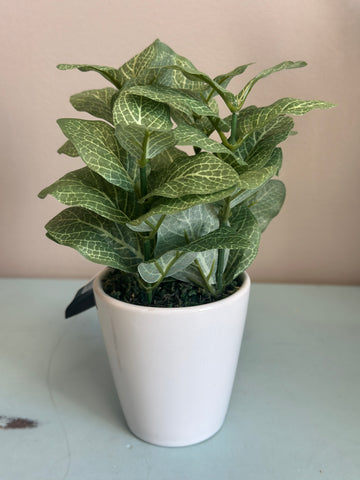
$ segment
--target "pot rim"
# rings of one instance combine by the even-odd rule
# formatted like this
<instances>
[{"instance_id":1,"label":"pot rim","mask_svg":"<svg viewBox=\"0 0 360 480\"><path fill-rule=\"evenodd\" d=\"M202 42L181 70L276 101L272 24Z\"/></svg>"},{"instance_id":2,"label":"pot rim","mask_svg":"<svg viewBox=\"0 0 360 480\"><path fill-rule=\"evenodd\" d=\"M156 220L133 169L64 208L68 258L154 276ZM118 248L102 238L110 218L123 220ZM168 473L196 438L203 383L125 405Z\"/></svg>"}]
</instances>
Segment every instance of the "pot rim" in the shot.
<instances>
[{"instance_id":1,"label":"pot rim","mask_svg":"<svg viewBox=\"0 0 360 480\"><path fill-rule=\"evenodd\" d=\"M121 308L125 310L129 310L147 313L154 312L156 311L159 314L168 314L171 312L172 316L176 312L182 313L184 312L201 311L219 308L224 304L234 303L238 301L239 297L246 295L250 288L251 282L250 276L246 271L241 274L245 278L240 288L232 294L220 300L204 304L194 306L178 307L168 308L170 307L147 306L132 304L113 298L103 291L101 282L110 267L107 267L96 275L94 279L93 288L96 297L116 308Z\"/></svg>"}]
</instances>

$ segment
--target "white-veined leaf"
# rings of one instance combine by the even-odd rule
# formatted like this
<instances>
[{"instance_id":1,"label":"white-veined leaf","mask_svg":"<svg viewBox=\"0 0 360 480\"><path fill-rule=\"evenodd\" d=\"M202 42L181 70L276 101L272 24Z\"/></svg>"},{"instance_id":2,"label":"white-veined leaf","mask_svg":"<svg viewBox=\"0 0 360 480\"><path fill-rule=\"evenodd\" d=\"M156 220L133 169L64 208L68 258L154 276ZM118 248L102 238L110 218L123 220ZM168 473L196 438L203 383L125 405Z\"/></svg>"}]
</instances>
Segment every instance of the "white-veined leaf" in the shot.
<instances>
[{"instance_id":1,"label":"white-veined leaf","mask_svg":"<svg viewBox=\"0 0 360 480\"><path fill-rule=\"evenodd\" d=\"M266 124L272 121L277 117L281 115L302 115L314 109L325 109L332 108L334 104L322 101L314 100L302 100L291 98L283 98L273 103L272 105L258 108L253 106L248 107L240 111L238 117L238 132L242 138L249 135L255 131L261 129L266 126Z\"/></svg>"},{"instance_id":2,"label":"white-veined leaf","mask_svg":"<svg viewBox=\"0 0 360 480\"><path fill-rule=\"evenodd\" d=\"M195 252L201 252L216 249L243 249L249 247L249 241L242 233L234 231L231 227L224 226L201 237L187 244L165 253L158 258L140 264L138 268L140 274L144 280L150 283L154 283L159 281L168 276L174 275L179 271L183 270L195 260L196 256Z\"/></svg>"},{"instance_id":3,"label":"white-veined leaf","mask_svg":"<svg viewBox=\"0 0 360 480\"><path fill-rule=\"evenodd\" d=\"M116 139L114 128L105 122L99 121L75 119L59 119L58 123L65 136L73 143L81 158L89 168L103 177L109 182L122 188L128 191L132 191L133 187L132 180L122 164L120 158L120 147Z\"/></svg>"},{"instance_id":4,"label":"white-veined leaf","mask_svg":"<svg viewBox=\"0 0 360 480\"><path fill-rule=\"evenodd\" d=\"M176 144L176 142L173 131L149 131L145 128L141 126L133 125L118 124L115 130L117 138L122 147L135 157L140 159L143 155L147 160L153 158Z\"/></svg>"},{"instance_id":5,"label":"white-veined leaf","mask_svg":"<svg viewBox=\"0 0 360 480\"><path fill-rule=\"evenodd\" d=\"M217 157L209 153L201 153L194 156L181 158L174 164L159 186L149 193L143 200L155 196L161 196L169 198L177 198L183 196L202 194L209 194L231 188L239 183L239 178L234 169Z\"/></svg>"},{"instance_id":6,"label":"white-veined leaf","mask_svg":"<svg viewBox=\"0 0 360 480\"><path fill-rule=\"evenodd\" d=\"M64 154L71 157L78 157L79 155L75 147L71 141L69 140L67 140L57 151L57 153L62 154Z\"/></svg>"},{"instance_id":7,"label":"white-veined leaf","mask_svg":"<svg viewBox=\"0 0 360 480\"><path fill-rule=\"evenodd\" d=\"M263 162L257 160L258 155L263 156L261 152L271 149L271 145L274 148L280 143L284 141L290 134L291 130L294 126L294 122L292 118L287 116L281 116L274 119L274 120L266 124L263 128L252 133L243 141L237 152L240 158L249 165L250 169L256 167Z\"/></svg>"},{"instance_id":8,"label":"white-veined leaf","mask_svg":"<svg viewBox=\"0 0 360 480\"><path fill-rule=\"evenodd\" d=\"M142 256L137 235L125 226L111 221L80 207L70 207L60 213L47 223L45 227L48 233L50 238L60 244L68 246L73 248L90 261L122 270L126 272L132 272L136 271L137 266L142 260Z\"/></svg>"},{"instance_id":9,"label":"white-veined leaf","mask_svg":"<svg viewBox=\"0 0 360 480\"><path fill-rule=\"evenodd\" d=\"M279 71L287 69L299 68L303 67L307 65L307 63L303 61L295 61L297 62L289 61L285 61L273 67L267 69L261 72L248 82L242 90L236 95L236 99L240 108L244 103L248 95L253 87L260 79L264 78L273 73L279 72Z\"/></svg>"},{"instance_id":10,"label":"white-veined leaf","mask_svg":"<svg viewBox=\"0 0 360 480\"><path fill-rule=\"evenodd\" d=\"M181 125L174 129L174 133L177 145L183 146L190 145L198 147L208 152L224 153L227 154L232 155L231 151L226 147L222 144L210 138L204 133L198 129L189 125Z\"/></svg>"},{"instance_id":11,"label":"white-veined leaf","mask_svg":"<svg viewBox=\"0 0 360 480\"><path fill-rule=\"evenodd\" d=\"M79 64L60 64L56 66L60 70L66 70L77 69L82 72L86 72L91 71L97 72L119 89L122 85L121 75L120 77L118 70L112 67L95 65Z\"/></svg>"},{"instance_id":12,"label":"white-veined leaf","mask_svg":"<svg viewBox=\"0 0 360 480\"><path fill-rule=\"evenodd\" d=\"M146 213L131 221L130 225L139 225L148 218L160 214L169 214L176 213L189 208L195 205L202 204L207 204L221 200L235 193L236 187L231 187L231 188L210 194L204 195L185 195L184 197L176 198L161 198L155 199L150 210Z\"/></svg>"},{"instance_id":13,"label":"white-veined leaf","mask_svg":"<svg viewBox=\"0 0 360 480\"><path fill-rule=\"evenodd\" d=\"M259 190L252 196L247 201L248 206L252 213L255 217L259 225L261 232L265 230L270 222L279 212L284 202L286 194L285 184L279 180L270 180Z\"/></svg>"},{"instance_id":14,"label":"white-veined leaf","mask_svg":"<svg viewBox=\"0 0 360 480\"><path fill-rule=\"evenodd\" d=\"M136 215L136 200L134 192L127 192L109 183L105 179L85 166L84 168L70 172L39 193L39 198L44 198L49 194L65 205L72 206L78 206L92 211L103 217L118 223L127 223L133 215ZM122 211L125 205L127 211Z\"/></svg>"},{"instance_id":15,"label":"white-veined leaf","mask_svg":"<svg viewBox=\"0 0 360 480\"><path fill-rule=\"evenodd\" d=\"M120 124L140 126L152 131L158 130L165 131L171 130L172 124L170 117L170 109L166 104L154 101L148 98L130 94L126 91L122 91L117 97L113 106L113 117L115 125Z\"/></svg>"},{"instance_id":16,"label":"white-veined leaf","mask_svg":"<svg viewBox=\"0 0 360 480\"><path fill-rule=\"evenodd\" d=\"M127 89L128 93L141 96L144 96L158 102L166 104L175 109L188 115L196 114L200 116L216 116L212 109L209 108L206 103L185 92L177 90L176 89L160 85L138 85Z\"/></svg>"},{"instance_id":17,"label":"white-veined leaf","mask_svg":"<svg viewBox=\"0 0 360 480\"><path fill-rule=\"evenodd\" d=\"M230 251L226 267L224 273L224 280L225 284L231 283L233 279L237 277L250 266L257 254L260 241L261 234L259 226L254 216L246 206L242 205L238 205L233 209L230 218L230 224L235 231L240 232L248 239L248 245L241 249Z\"/></svg>"},{"instance_id":18,"label":"white-veined leaf","mask_svg":"<svg viewBox=\"0 0 360 480\"><path fill-rule=\"evenodd\" d=\"M82 112L86 112L98 118L101 118L112 124L113 122L112 107L112 103L114 96L118 91L114 88L108 87L109 88L98 89L85 91L71 96L70 101L73 107L77 110Z\"/></svg>"}]
</instances>

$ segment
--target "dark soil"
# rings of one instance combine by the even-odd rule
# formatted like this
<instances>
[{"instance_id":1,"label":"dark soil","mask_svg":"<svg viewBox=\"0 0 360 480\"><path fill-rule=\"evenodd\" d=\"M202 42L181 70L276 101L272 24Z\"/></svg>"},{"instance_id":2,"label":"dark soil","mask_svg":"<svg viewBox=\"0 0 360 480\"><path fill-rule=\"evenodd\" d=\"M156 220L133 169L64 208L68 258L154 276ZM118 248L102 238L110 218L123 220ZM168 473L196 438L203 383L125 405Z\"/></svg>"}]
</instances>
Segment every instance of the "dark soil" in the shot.
<instances>
[{"instance_id":1,"label":"dark soil","mask_svg":"<svg viewBox=\"0 0 360 480\"><path fill-rule=\"evenodd\" d=\"M173 279L167 279L160 284L153 292L153 298L150 306L172 308L194 306L205 304L220 300L229 296L237 291L243 283L243 278L241 275L226 287L224 293L217 295L212 295L203 288L187 283ZM117 270L109 270L102 284L104 290L109 296L127 303L145 306L149 305L146 291L139 285L136 276L124 273Z\"/></svg>"}]
</instances>

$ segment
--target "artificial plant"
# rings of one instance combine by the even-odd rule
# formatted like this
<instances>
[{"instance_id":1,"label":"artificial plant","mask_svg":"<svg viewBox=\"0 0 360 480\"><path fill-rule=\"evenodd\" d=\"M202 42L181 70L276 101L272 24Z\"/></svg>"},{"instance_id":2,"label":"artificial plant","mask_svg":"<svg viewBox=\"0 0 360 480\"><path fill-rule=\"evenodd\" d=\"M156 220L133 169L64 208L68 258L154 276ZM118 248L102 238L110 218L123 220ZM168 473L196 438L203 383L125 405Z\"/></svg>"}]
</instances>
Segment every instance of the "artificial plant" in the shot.
<instances>
[{"instance_id":1,"label":"artificial plant","mask_svg":"<svg viewBox=\"0 0 360 480\"><path fill-rule=\"evenodd\" d=\"M101 120L64 118L57 121L68 141L57 151L73 157L80 156L86 166L67 174L39 193L42 199L49 193L68 207L46 224L47 236L58 243L74 248L91 261L109 266L137 277L140 284L146 291L150 304L153 290L167 277L203 286L213 295L220 293L251 264L257 254L261 233L278 213L285 199L285 187L281 181L272 177L278 175L282 162L282 150L277 146L293 133L293 121L290 115L303 115L311 110L328 108L333 105L324 101L283 98L266 107L244 106L250 92L258 81L275 72L306 66L305 62L286 61L263 71L247 82L240 92L234 93L227 88L232 78L245 72L249 65L243 65L213 79L158 40L119 68L93 65L59 64L59 70L77 69L83 72L96 71L112 84L105 88L85 91L72 96L69 101L76 110L88 113ZM217 98L227 106L228 116L220 118ZM185 146L194 148L190 155Z\"/></svg>"}]
</instances>

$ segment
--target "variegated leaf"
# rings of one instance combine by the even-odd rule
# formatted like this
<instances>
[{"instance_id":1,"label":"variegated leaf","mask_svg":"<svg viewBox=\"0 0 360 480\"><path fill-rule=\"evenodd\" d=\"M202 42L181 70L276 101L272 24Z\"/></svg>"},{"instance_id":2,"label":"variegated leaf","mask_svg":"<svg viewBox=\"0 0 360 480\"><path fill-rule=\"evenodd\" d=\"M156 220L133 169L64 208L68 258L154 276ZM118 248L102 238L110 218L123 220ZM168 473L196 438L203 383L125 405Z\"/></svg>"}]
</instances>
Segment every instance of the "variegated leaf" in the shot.
<instances>
[{"instance_id":1,"label":"variegated leaf","mask_svg":"<svg viewBox=\"0 0 360 480\"><path fill-rule=\"evenodd\" d=\"M219 224L218 209L212 204L208 205L200 204L178 213L166 216L158 232L157 243L155 253L156 257L170 248L175 248L186 244L219 228ZM215 283L215 279L217 256L217 250L207 250L196 254L196 266L193 261L188 267L176 272L171 275L184 281L189 281L189 277L198 278L198 283L202 284L203 280L199 272L199 268L203 276L208 278L208 283Z\"/></svg>"},{"instance_id":2,"label":"variegated leaf","mask_svg":"<svg viewBox=\"0 0 360 480\"><path fill-rule=\"evenodd\" d=\"M246 70L248 66L252 65L252 63L251 63L249 64L248 64L237 67L228 73L219 75L214 78L214 81L221 86L221 87L226 88L232 79L237 76L241 74ZM206 92L207 101L208 100L209 100L215 95L218 93L214 88L208 88Z\"/></svg>"},{"instance_id":3,"label":"variegated leaf","mask_svg":"<svg viewBox=\"0 0 360 480\"><path fill-rule=\"evenodd\" d=\"M251 63L240 66L236 67L236 68L229 72L228 73L219 75L213 79L217 82L217 83L223 87L227 87L229 83L234 77L239 75L243 73L252 63Z\"/></svg>"},{"instance_id":4,"label":"variegated leaf","mask_svg":"<svg viewBox=\"0 0 360 480\"><path fill-rule=\"evenodd\" d=\"M213 89L216 92L229 104L233 105L235 101L235 97L233 93L227 90L220 85L210 77L206 74L198 70L194 67L187 65L176 64L166 67L172 69L181 71L185 77L190 80L202 82Z\"/></svg>"},{"instance_id":5,"label":"variegated leaf","mask_svg":"<svg viewBox=\"0 0 360 480\"><path fill-rule=\"evenodd\" d=\"M156 231L158 223L159 221L160 223L164 219L165 215L157 214L156 215L150 216L145 219L142 223L135 225L130 224L132 223L127 223L128 228L129 228L135 232L144 233L148 233Z\"/></svg>"},{"instance_id":6,"label":"variegated leaf","mask_svg":"<svg viewBox=\"0 0 360 480\"><path fill-rule=\"evenodd\" d=\"M151 160L151 168L152 172L155 172L169 168L172 163L183 157L185 157L188 155L183 151L175 147L171 147L166 150L162 152L152 159Z\"/></svg>"},{"instance_id":7,"label":"variegated leaf","mask_svg":"<svg viewBox=\"0 0 360 480\"><path fill-rule=\"evenodd\" d=\"M293 118L286 116L280 116L268 123L261 129L254 132L247 137L242 143L237 152L240 158L250 166L250 168L257 167L262 164L265 165L263 161L258 162L257 158L258 156L263 157L262 152L269 150L285 140L289 136L294 124Z\"/></svg>"},{"instance_id":8,"label":"variegated leaf","mask_svg":"<svg viewBox=\"0 0 360 480\"><path fill-rule=\"evenodd\" d=\"M232 187L239 184L239 178L234 169L214 155L210 153L201 153L192 157L185 157L180 159L170 170L168 174L160 185L149 193L143 200L155 196L171 198L177 198L187 195L206 194L218 192Z\"/></svg>"},{"instance_id":9,"label":"variegated leaf","mask_svg":"<svg viewBox=\"0 0 360 480\"><path fill-rule=\"evenodd\" d=\"M249 238L241 231L236 231L232 228L228 226L223 226L218 229L193 241L187 245L182 246L179 250L185 252L198 252L215 249L243 249L250 246Z\"/></svg>"},{"instance_id":10,"label":"variegated leaf","mask_svg":"<svg viewBox=\"0 0 360 480\"><path fill-rule=\"evenodd\" d=\"M157 73L156 83L161 85L168 86L181 90L187 90L193 92L198 92L203 91L206 87L202 81L198 79L191 80L185 77L180 70L169 69L163 68L175 65L180 68L196 69L190 60L178 54L165 44L157 40L156 42L157 51L151 69L155 69Z\"/></svg>"},{"instance_id":11,"label":"variegated leaf","mask_svg":"<svg viewBox=\"0 0 360 480\"><path fill-rule=\"evenodd\" d=\"M176 142L173 131L147 131L143 126L118 124L115 129L117 138L122 147L139 160L143 154L146 159L151 159L176 144Z\"/></svg>"},{"instance_id":12,"label":"variegated leaf","mask_svg":"<svg viewBox=\"0 0 360 480\"><path fill-rule=\"evenodd\" d=\"M183 246L212 231L219 227L219 221L216 208L212 205L205 205L196 205L186 210L170 215L166 216L159 229L157 235L157 243L154 255L158 256L169 250Z\"/></svg>"},{"instance_id":13,"label":"variegated leaf","mask_svg":"<svg viewBox=\"0 0 360 480\"><path fill-rule=\"evenodd\" d=\"M254 216L246 206L242 205L239 205L233 209L230 219L230 224L234 230L241 233L248 241L248 245L241 249L230 251L226 267L224 273L224 283L227 284L231 283L233 279L237 277L250 266L257 254L260 241L261 234L259 226Z\"/></svg>"},{"instance_id":14,"label":"variegated leaf","mask_svg":"<svg viewBox=\"0 0 360 480\"><path fill-rule=\"evenodd\" d=\"M78 157L79 155L75 147L71 141L69 140L67 140L57 151L57 153L62 154L66 154L67 156L74 157Z\"/></svg>"},{"instance_id":15,"label":"variegated leaf","mask_svg":"<svg viewBox=\"0 0 360 480\"><path fill-rule=\"evenodd\" d=\"M179 125L174 131L174 133L177 145L190 145L198 147L208 152L215 152L219 153L221 152L227 154L232 155L231 151L226 147L222 144L208 137L207 135L196 128L189 125Z\"/></svg>"},{"instance_id":16,"label":"variegated leaf","mask_svg":"<svg viewBox=\"0 0 360 480\"><path fill-rule=\"evenodd\" d=\"M122 164L120 160L120 147L116 139L114 128L105 122L75 119L59 119L58 123L65 136L73 143L81 158L89 168L99 174L109 182L122 188L128 191L132 191L133 187L132 180Z\"/></svg>"},{"instance_id":17,"label":"variegated leaf","mask_svg":"<svg viewBox=\"0 0 360 480\"><path fill-rule=\"evenodd\" d=\"M210 194L204 195L185 195L184 197L176 198L159 198L154 201L150 210L146 213L135 219L130 222L131 225L139 225L148 218L160 214L169 214L176 213L189 208L195 205L202 204L206 204L219 201L235 193L236 187L231 187L231 188Z\"/></svg>"},{"instance_id":18,"label":"variegated leaf","mask_svg":"<svg viewBox=\"0 0 360 480\"><path fill-rule=\"evenodd\" d=\"M138 267L138 271L142 279L146 282L152 284L163 280L163 279L176 274L176 273L185 269L188 265L192 263L196 256L196 253L191 252L189 253L173 251L170 251L165 253L158 258L147 262L140 263Z\"/></svg>"},{"instance_id":19,"label":"variegated leaf","mask_svg":"<svg viewBox=\"0 0 360 480\"><path fill-rule=\"evenodd\" d=\"M114 103L113 110L114 125L120 124L141 126L150 131L167 131L172 129L172 123L170 117L170 111L168 106L163 103L156 102L148 98L130 94L126 91L119 94Z\"/></svg>"},{"instance_id":20,"label":"variegated leaf","mask_svg":"<svg viewBox=\"0 0 360 480\"><path fill-rule=\"evenodd\" d=\"M136 200L134 192L127 192L109 183L100 176L85 166L84 168L70 172L39 193L39 198L44 198L49 194L65 205L72 206L79 206L92 211L103 217L118 223L127 223L133 215L136 215ZM122 211L125 205L127 211Z\"/></svg>"},{"instance_id":21,"label":"variegated leaf","mask_svg":"<svg viewBox=\"0 0 360 480\"><path fill-rule=\"evenodd\" d=\"M248 206L258 222L261 232L265 230L270 222L279 212L284 202L286 194L286 190L284 184L279 180L270 180L256 193L247 200Z\"/></svg>"},{"instance_id":22,"label":"variegated leaf","mask_svg":"<svg viewBox=\"0 0 360 480\"><path fill-rule=\"evenodd\" d=\"M307 63L303 61L295 61L297 62L289 61L285 61L275 66L270 68L269 68L261 72L246 84L244 88L240 91L238 95L236 95L236 99L238 103L239 109L243 105L248 95L253 87L260 79L264 78L273 73L279 72L279 71L287 69L299 68L303 67L307 65Z\"/></svg>"},{"instance_id":23,"label":"variegated leaf","mask_svg":"<svg viewBox=\"0 0 360 480\"><path fill-rule=\"evenodd\" d=\"M128 93L146 97L158 102L166 104L175 109L188 115L196 114L200 116L216 116L216 114L202 101L187 93L169 87L158 85L139 85L127 89Z\"/></svg>"},{"instance_id":24,"label":"variegated leaf","mask_svg":"<svg viewBox=\"0 0 360 480\"><path fill-rule=\"evenodd\" d=\"M155 58L157 53L157 48L159 43L158 39L145 49L138 54L137 54L124 64L118 69L118 75L121 80L122 85L127 81L143 76L152 64Z\"/></svg>"},{"instance_id":25,"label":"variegated leaf","mask_svg":"<svg viewBox=\"0 0 360 480\"><path fill-rule=\"evenodd\" d=\"M70 207L60 213L47 223L45 227L50 238L60 244L68 246L73 248L90 261L122 270L126 272L132 272L136 271L137 265L143 260L137 235L125 226L111 221L80 207Z\"/></svg>"},{"instance_id":26,"label":"variegated leaf","mask_svg":"<svg viewBox=\"0 0 360 480\"><path fill-rule=\"evenodd\" d=\"M66 70L77 69L82 72L94 71L101 75L107 80L113 84L116 88L120 89L122 85L122 80L119 74L118 70L112 67L95 65L79 64L60 64L56 66L60 70Z\"/></svg>"},{"instance_id":27,"label":"variegated leaf","mask_svg":"<svg viewBox=\"0 0 360 480\"><path fill-rule=\"evenodd\" d=\"M254 189L258 188L278 173L282 163L282 152L280 148L274 149L269 161L267 162L265 166L259 169L249 170L239 174L239 187L244 190Z\"/></svg>"},{"instance_id":28,"label":"variegated leaf","mask_svg":"<svg viewBox=\"0 0 360 480\"><path fill-rule=\"evenodd\" d=\"M325 109L332 108L334 104L322 101L312 100L307 101L291 98L284 98L274 102L271 106L257 108L253 106L246 108L239 112L238 121L238 131L241 137L249 135L255 131L261 129L280 115L302 115L314 109Z\"/></svg>"},{"instance_id":29,"label":"variegated leaf","mask_svg":"<svg viewBox=\"0 0 360 480\"><path fill-rule=\"evenodd\" d=\"M72 105L76 110L88 113L98 118L101 118L112 124L113 122L112 107L112 103L114 96L118 91L113 88L109 87L107 88L85 91L71 96L70 101Z\"/></svg>"},{"instance_id":30,"label":"variegated leaf","mask_svg":"<svg viewBox=\"0 0 360 480\"><path fill-rule=\"evenodd\" d=\"M179 271L184 270L196 257L195 252L202 252L207 250L220 249L243 249L249 247L249 241L243 234L235 231L230 227L221 227L221 228L211 232L187 244L165 253L158 258L140 264L138 268L140 274L144 280L150 283L154 283L168 276L174 275Z\"/></svg>"}]
</instances>

